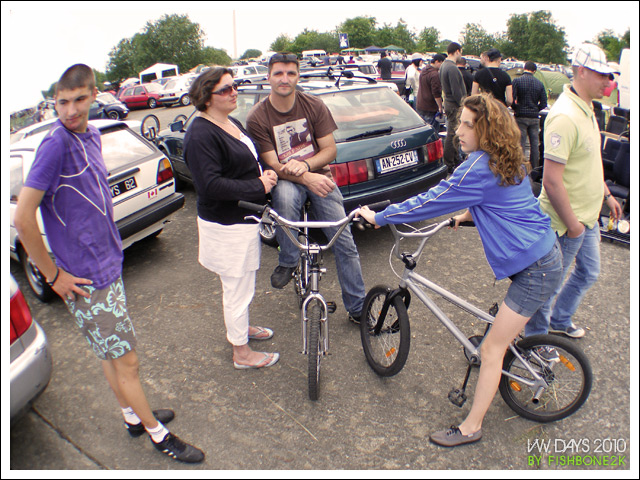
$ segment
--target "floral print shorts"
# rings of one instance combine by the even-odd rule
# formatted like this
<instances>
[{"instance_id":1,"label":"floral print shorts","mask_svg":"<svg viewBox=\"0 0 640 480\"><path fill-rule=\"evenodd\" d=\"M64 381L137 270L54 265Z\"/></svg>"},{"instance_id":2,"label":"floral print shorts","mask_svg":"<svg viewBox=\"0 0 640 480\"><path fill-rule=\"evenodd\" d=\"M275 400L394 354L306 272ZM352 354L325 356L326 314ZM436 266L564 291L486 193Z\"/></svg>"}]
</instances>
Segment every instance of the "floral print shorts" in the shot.
<instances>
[{"instance_id":1,"label":"floral print shorts","mask_svg":"<svg viewBox=\"0 0 640 480\"><path fill-rule=\"evenodd\" d=\"M90 286L81 286L92 296L88 298L77 295L75 301L66 301L67 307L73 316L77 325L87 341L89 346L100 360L106 360L117 359L135 348L136 344L136 338L135 331L128 314L126 304L126 299L122 277L120 277L105 289L96 289Z\"/></svg>"}]
</instances>

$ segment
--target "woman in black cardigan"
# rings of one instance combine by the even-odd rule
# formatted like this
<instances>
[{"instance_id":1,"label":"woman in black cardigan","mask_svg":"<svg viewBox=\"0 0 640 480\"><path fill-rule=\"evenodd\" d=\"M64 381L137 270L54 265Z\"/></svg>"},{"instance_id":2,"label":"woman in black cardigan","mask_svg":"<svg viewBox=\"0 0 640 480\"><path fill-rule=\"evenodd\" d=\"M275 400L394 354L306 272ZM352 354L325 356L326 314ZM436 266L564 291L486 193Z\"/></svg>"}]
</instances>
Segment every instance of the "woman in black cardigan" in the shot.
<instances>
[{"instance_id":1,"label":"woman in black cardigan","mask_svg":"<svg viewBox=\"0 0 640 480\"><path fill-rule=\"evenodd\" d=\"M268 340L274 335L269 328L249 326L249 307L255 291L255 279L260 260L260 241L257 224L243 220L250 212L238 207L238 199L264 204L267 195L277 182L277 175L271 170L261 170L255 146L238 121L228 116L236 108L237 89L230 69L218 67L204 72L191 85L189 95L198 112L185 135L184 146L184 159L191 173L197 196L199 243L199 261L203 266L219 275L223 289L224 320L227 331L227 339L233 346L233 361L236 369L259 368L275 365L279 358L279 353L254 352L248 345L248 340Z\"/></svg>"}]
</instances>

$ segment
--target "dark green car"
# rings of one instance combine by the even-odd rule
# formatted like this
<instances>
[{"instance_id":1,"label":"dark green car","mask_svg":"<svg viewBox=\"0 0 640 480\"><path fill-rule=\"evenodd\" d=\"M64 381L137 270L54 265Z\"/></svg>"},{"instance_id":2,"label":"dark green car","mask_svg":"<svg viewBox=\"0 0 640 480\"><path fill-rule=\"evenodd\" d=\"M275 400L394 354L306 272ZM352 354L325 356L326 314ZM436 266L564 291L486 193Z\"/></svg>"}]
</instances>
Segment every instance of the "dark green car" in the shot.
<instances>
[{"instance_id":1,"label":"dark green car","mask_svg":"<svg viewBox=\"0 0 640 480\"><path fill-rule=\"evenodd\" d=\"M345 210L349 211L357 206L387 200L398 202L427 190L446 177L447 170L443 163L443 146L438 134L398 95L385 85L355 83L336 87L333 82L300 82L298 87L308 93L319 96L329 108L339 128L334 133L337 149L337 158L330 166L334 178L344 197ZM176 175L180 180L191 182L190 172L184 161L182 148L184 136L194 115L189 120L176 122L167 129L160 131L156 139L157 146L170 158ZM232 115L244 124L250 108L270 94L269 85L256 84L239 87L238 92L237 108Z\"/></svg>"}]
</instances>

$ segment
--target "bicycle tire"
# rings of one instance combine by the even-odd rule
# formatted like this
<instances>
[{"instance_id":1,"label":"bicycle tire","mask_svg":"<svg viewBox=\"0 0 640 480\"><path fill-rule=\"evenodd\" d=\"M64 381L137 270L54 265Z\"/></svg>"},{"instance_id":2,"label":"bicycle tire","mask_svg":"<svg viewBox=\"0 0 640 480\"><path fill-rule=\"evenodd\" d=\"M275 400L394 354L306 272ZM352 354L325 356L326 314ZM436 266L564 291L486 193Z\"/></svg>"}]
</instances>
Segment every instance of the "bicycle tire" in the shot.
<instances>
[{"instance_id":1,"label":"bicycle tire","mask_svg":"<svg viewBox=\"0 0 640 480\"><path fill-rule=\"evenodd\" d=\"M380 376L387 377L395 375L401 371L407 360L410 348L410 327L407 310L401 296L396 296L391 302L384 318L380 318L383 305L391 289L383 285L376 285L366 295L360 320L361 339L366 359L372 369Z\"/></svg>"},{"instance_id":2,"label":"bicycle tire","mask_svg":"<svg viewBox=\"0 0 640 480\"><path fill-rule=\"evenodd\" d=\"M308 325L308 389L309 399L313 401L317 400L319 396L320 358L322 354L320 343L322 341L320 333L321 309L319 302L313 299L309 306Z\"/></svg>"},{"instance_id":3,"label":"bicycle tire","mask_svg":"<svg viewBox=\"0 0 640 480\"><path fill-rule=\"evenodd\" d=\"M503 374L498 388L506 404L519 415L530 420L545 423L566 418L578 410L586 401L590 393L593 380L592 370L587 357L572 341L553 335L535 335L524 339L515 344L520 354L540 373L545 377L550 384L536 403L534 403L532 389ZM511 351L507 350L503 363L503 368L506 372L530 379L531 375ZM552 363L541 361L531 351L540 346L548 346L556 349L560 360Z\"/></svg>"}]
</instances>

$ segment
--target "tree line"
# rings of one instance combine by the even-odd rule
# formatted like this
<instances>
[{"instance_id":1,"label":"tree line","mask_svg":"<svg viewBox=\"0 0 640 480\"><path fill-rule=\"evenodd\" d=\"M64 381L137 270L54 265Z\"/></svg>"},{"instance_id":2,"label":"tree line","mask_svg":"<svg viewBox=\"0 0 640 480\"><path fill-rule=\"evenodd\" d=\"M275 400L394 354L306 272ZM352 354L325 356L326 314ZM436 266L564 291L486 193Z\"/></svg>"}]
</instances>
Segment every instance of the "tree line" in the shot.
<instances>
[{"instance_id":1,"label":"tree line","mask_svg":"<svg viewBox=\"0 0 640 480\"><path fill-rule=\"evenodd\" d=\"M123 39L111 49L105 73L94 70L99 86L106 81L116 83L127 78L138 76L139 72L156 63L177 64L181 72L185 72L200 64L230 65L232 60L225 50L203 45L206 36L199 24L191 21L187 15L172 14L163 16L154 22L147 22L141 33L137 33L132 37ZM385 23L379 25L375 17L360 16L347 19L330 32L321 32L305 29L293 38L283 34L277 37L270 45L270 50L300 54L303 50L320 49L330 52L339 52L338 33L347 33L351 48L364 48L374 45L381 47L392 45L405 49L406 53L419 52L445 52L447 45L453 40L443 38L436 27L425 27L419 32L410 30L406 22L400 19L395 26ZM567 46L564 28L557 26L549 11L537 11L529 13L511 15L507 23L507 31L499 33L489 33L478 23L468 23L456 41L462 44L465 55L478 55L492 47L498 48L505 58L510 57L542 63L567 64ZM611 30L603 30L592 42L599 44L606 51L609 61L617 61L623 48L630 48L630 30L620 37ZM259 57L263 53L256 49L248 49L240 59ZM56 84L42 94L51 98Z\"/></svg>"}]
</instances>

